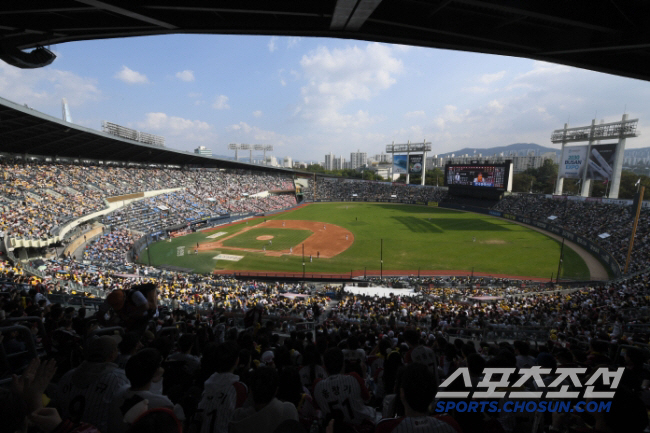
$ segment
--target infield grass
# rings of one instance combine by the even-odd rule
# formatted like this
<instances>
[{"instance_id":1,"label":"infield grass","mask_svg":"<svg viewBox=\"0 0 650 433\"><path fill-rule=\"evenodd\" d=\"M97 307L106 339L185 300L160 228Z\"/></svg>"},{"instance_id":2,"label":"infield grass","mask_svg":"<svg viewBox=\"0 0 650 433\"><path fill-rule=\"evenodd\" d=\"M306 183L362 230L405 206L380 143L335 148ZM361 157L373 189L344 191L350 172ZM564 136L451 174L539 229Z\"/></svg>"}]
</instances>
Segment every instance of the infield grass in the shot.
<instances>
[{"instance_id":1,"label":"infield grass","mask_svg":"<svg viewBox=\"0 0 650 433\"><path fill-rule=\"evenodd\" d=\"M396 270L453 270L549 278L557 272L560 250L559 242L543 234L517 224L489 216L433 207L374 203L316 203L290 212L269 216L264 219L321 221L341 226L353 232L355 240L351 247L333 258L307 260L306 273L345 273L354 270L378 270L380 266L380 246L383 238L383 270ZM171 265L193 269L197 272L206 273L218 269L264 271L302 272L302 257L286 255L272 258L261 253L222 249L193 254L195 244L219 240L207 238L215 233L224 232L223 238L240 230L263 222L264 218L225 227L218 227L209 232L199 232L151 245L150 252L152 265ZM589 279L589 273L584 260L565 244L562 278ZM232 242L249 235L254 242L256 236L267 234L272 230L288 232L302 232L302 230L270 229L258 228L234 237ZM213 257L220 253L243 255L243 259L237 262L214 261ZM176 249L180 246L186 246L186 254L178 258ZM147 255L144 251L139 262L147 263ZM303 240L296 238L294 248ZM293 245L278 246L279 250ZM256 248L247 243L246 248Z\"/></svg>"},{"instance_id":2,"label":"infield grass","mask_svg":"<svg viewBox=\"0 0 650 433\"><path fill-rule=\"evenodd\" d=\"M223 242L223 246L232 247L256 249L260 249L265 248L270 251L275 251L286 250L299 244L309 237L313 232L309 230L303 230L276 228L260 228L249 230ZM268 240L256 240L261 236L273 236L270 244Z\"/></svg>"}]
</instances>

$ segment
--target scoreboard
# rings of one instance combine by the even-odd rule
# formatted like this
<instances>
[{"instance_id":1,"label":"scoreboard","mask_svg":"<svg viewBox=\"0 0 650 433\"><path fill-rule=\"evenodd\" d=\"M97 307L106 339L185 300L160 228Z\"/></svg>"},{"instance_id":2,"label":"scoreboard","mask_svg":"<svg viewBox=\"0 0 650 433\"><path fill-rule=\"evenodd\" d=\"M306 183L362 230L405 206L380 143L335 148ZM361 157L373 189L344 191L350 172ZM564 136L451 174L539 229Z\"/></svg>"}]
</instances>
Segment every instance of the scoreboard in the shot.
<instances>
[{"instance_id":1,"label":"scoreboard","mask_svg":"<svg viewBox=\"0 0 650 433\"><path fill-rule=\"evenodd\" d=\"M506 163L504 164L490 164L486 165L480 164L449 164L445 166L445 186L452 187L470 187L478 189L491 189L501 191L510 191L512 183L510 177L512 163Z\"/></svg>"}]
</instances>

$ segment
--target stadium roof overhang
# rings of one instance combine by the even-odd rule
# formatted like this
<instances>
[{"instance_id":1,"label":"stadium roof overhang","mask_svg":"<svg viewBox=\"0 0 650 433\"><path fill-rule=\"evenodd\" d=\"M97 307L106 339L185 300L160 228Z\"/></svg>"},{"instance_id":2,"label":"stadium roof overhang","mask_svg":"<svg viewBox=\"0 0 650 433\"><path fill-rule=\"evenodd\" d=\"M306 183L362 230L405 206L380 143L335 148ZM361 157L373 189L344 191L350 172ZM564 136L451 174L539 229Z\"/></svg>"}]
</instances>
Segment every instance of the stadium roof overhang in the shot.
<instances>
[{"instance_id":1,"label":"stadium roof overhang","mask_svg":"<svg viewBox=\"0 0 650 433\"><path fill-rule=\"evenodd\" d=\"M264 166L205 156L173 149L153 146L126 139L63 121L25 106L0 98L0 151L11 154L44 156L76 159L124 162L131 163L177 165L181 166L196 165L209 167L262 170L266 171L297 172L287 168Z\"/></svg>"},{"instance_id":2,"label":"stadium roof overhang","mask_svg":"<svg viewBox=\"0 0 650 433\"><path fill-rule=\"evenodd\" d=\"M193 34L246 34L312 36L357 39L530 58L650 81L650 68L646 67L650 60L650 2L639 0L624 1L616 0L603 1L585 0L564 1L532 0L321 0L302 1L280 0L271 2L264 0L237 1L175 0L33 0L24 2L4 2L0 11L0 58L11 64L26 68L43 66L52 62L53 58L46 50L28 51L33 48L73 41L180 33Z\"/></svg>"}]
</instances>

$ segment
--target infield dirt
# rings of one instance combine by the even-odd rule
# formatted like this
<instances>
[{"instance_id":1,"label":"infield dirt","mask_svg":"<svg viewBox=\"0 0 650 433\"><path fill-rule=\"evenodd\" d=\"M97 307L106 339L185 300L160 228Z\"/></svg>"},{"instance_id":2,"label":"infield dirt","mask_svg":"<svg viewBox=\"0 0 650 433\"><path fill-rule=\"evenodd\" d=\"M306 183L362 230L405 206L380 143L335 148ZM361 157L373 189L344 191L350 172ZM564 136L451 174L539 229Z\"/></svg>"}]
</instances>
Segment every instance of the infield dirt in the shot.
<instances>
[{"instance_id":1,"label":"infield dirt","mask_svg":"<svg viewBox=\"0 0 650 433\"><path fill-rule=\"evenodd\" d=\"M315 221L299 220L269 220L253 226L247 227L236 233L214 242L201 243L199 246L199 251L206 251L216 249L223 249L244 251L251 252L263 252L268 256L276 256L288 254L296 256L302 256L302 244L304 244L304 251L305 257L310 256L324 258L331 258L347 250L354 242L354 235L348 230L337 225ZM308 230L314 232L304 242L293 247L293 253L288 249L277 251L264 251L260 249L231 247L224 246L223 242L239 235L251 229L262 229L266 227L271 228L278 228Z\"/></svg>"}]
</instances>

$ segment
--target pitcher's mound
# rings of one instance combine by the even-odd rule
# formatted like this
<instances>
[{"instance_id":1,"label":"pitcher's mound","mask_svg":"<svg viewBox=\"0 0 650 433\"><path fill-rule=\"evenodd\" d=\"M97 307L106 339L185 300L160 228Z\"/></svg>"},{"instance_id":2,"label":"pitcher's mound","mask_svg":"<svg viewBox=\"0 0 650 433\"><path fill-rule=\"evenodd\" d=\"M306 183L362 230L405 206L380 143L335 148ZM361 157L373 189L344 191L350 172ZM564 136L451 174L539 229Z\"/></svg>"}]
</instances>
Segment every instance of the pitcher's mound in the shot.
<instances>
[{"instance_id":1,"label":"pitcher's mound","mask_svg":"<svg viewBox=\"0 0 650 433\"><path fill-rule=\"evenodd\" d=\"M264 236L259 236L255 239L258 240L270 240L274 238L274 236L270 235L262 235Z\"/></svg>"}]
</instances>

